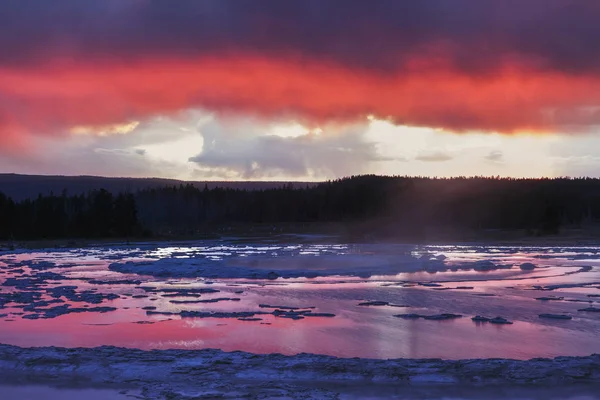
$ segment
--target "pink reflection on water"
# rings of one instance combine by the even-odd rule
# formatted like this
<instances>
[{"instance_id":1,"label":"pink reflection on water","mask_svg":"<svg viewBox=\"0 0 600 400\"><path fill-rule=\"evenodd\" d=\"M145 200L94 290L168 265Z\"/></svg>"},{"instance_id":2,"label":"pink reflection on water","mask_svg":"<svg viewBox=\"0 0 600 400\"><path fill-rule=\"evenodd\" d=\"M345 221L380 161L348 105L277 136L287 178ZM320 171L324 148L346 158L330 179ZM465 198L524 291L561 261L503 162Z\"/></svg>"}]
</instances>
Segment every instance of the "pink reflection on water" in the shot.
<instances>
[{"instance_id":1,"label":"pink reflection on water","mask_svg":"<svg viewBox=\"0 0 600 400\"><path fill-rule=\"evenodd\" d=\"M140 324L128 322L118 322L123 318L116 318L109 314L68 314L51 321L45 320L17 320L13 322L0 321L0 336L1 342L21 346L42 346L49 345L71 347L92 347L106 345L124 346L147 349L188 348L200 349L205 348L220 348L227 351L242 350L258 353L275 353L292 354L303 351L344 354L344 349L339 349L340 339L325 333L328 328L348 325L349 321L344 321L321 318L307 318L301 321L278 318L270 315L262 316L263 321L241 321L229 318L225 319L210 318L202 319L167 319L160 317L151 318L152 324Z\"/></svg>"},{"instance_id":2,"label":"pink reflection on water","mask_svg":"<svg viewBox=\"0 0 600 400\"><path fill-rule=\"evenodd\" d=\"M111 345L144 348L219 348L227 351L240 350L252 352L293 354L307 352L347 357L412 358L433 357L456 358L492 357L528 358L540 356L585 355L600 351L599 324L594 315L577 315L578 303L538 303L532 298L547 293L524 290L536 285L583 283L599 280L598 267L588 272L563 275L577 270L582 265L598 265L598 260L537 259L540 252L489 253L449 249L440 252L448 255L448 264L485 259L499 260L503 263L533 262L542 267L533 271L522 271L516 266L511 269L486 272L469 271L421 272L363 278L345 276L309 279L279 279L267 282L239 279L221 279L208 286L203 279L164 279L114 273L106 269L112 260L99 259L98 252L86 255L55 253L20 254L13 257L18 260L38 259L75 263L72 267L55 269L69 278L134 279L143 281L143 286L162 288L183 288L214 287L222 292L200 296L203 300L220 297L240 297L241 301L177 305L171 300L190 300L190 297L165 297L157 293L147 293L131 284L96 285L83 281L54 281L48 286L77 284L78 290L97 289L100 293L147 294L144 298L123 298L103 302L100 306L114 306L119 310L104 314L92 313L70 314L53 319L24 320L16 315L13 322L0 320L0 342L25 346L55 345L69 347ZM305 307L316 306L318 312L335 312L336 318L307 318L297 321L265 315L262 322L239 321L231 318L181 319L177 316L147 315L142 307L157 307L158 311L256 311L259 303ZM443 312L475 313L481 310L515 319L515 324L510 326L475 324L468 318L452 321L409 321L393 317L395 313L412 312L427 314ZM357 307L360 299L377 300L384 299L396 304L410 304L410 309ZM539 321L536 314L543 311L576 313L574 321ZM447 292L421 286L403 287L404 282L438 282ZM600 293L596 288L557 289L584 298L587 292ZM185 247L165 250L165 255L186 251ZM345 251L366 255L358 246ZM479 294L498 294L492 298L473 297ZM456 286L473 286L473 290L457 290ZM278 266L275 259L263 267ZM73 307L84 307L85 303L71 303ZM0 291L12 291L12 288L0 287ZM138 321L155 323L137 325ZM14 311L7 308L0 313Z\"/></svg>"},{"instance_id":3,"label":"pink reflection on water","mask_svg":"<svg viewBox=\"0 0 600 400\"><path fill-rule=\"evenodd\" d=\"M300 321L283 320L267 315L262 322L272 325L228 319L187 319L165 320L150 325L130 323L116 323L109 325L86 325L112 321L95 315L74 314L61 317L51 323L42 320L30 321L0 322L1 342L21 346L37 346L50 345L72 347L93 347L103 345L110 345L150 349L182 348L189 349L217 348L227 351L241 350L256 353L271 353L294 354L306 352L346 357L409 358L437 357L450 358L477 358L490 357L529 358L541 355L558 356L568 350L569 354L584 355L600 350L597 340L575 332L562 332L560 328L549 328L521 322L511 326L499 326L488 324L475 324L468 320L440 322L436 321L414 321L394 320L391 326L358 323L345 319L327 319L313 318ZM464 350L467 337L469 342L468 351Z\"/></svg>"}]
</instances>

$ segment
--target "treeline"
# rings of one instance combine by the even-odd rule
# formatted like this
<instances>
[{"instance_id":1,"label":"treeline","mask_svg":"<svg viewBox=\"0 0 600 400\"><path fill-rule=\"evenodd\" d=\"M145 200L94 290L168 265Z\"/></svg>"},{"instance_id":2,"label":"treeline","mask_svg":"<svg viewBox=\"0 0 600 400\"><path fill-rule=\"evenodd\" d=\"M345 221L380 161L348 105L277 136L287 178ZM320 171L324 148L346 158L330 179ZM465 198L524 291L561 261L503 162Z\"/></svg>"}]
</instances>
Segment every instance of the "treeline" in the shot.
<instances>
[{"instance_id":1,"label":"treeline","mask_svg":"<svg viewBox=\"0 0 600 400\"><path fill-rule=\"evenodd\" d=\"M426 229L479 230L486 229L525 230L533 234L555 234L561 227L600 223L600 179L529 179L463 178L441 179L374 176L368 174L322 183L311 187L288 184L276 189L250 190L218 188L197 188L190 184L114 195L104 190L90 192L86 195L70 196L65 193L16 202L0 194L0 238L28 239L32 238L93 237L125 237L145 235L191 235L220 227L254 224L342 224L356 230L372 230L378 233L407 237L417 237Z\"/></svg>"},{"instance_id":2,"label":"treeline","mask_svg":"<svg viewBox=\"0 0 600 400\"><path fill-rule=\"evenodd\" d=\"M149 233L143 231L138 221L136 203L134 195L121 193L115 196L105 190L92 191L86 195L69 196L64 192L60 195L39 196L33 200L23 200L17 203L0 192L0 239L38 239L61 238L99 238L141 236Z\"/></svg>"},{"instance_id":3,"label":"treeline","mask_svg":"<svg viewBox=\"0 0 600 400\"><path fill-rule=\"evenodd\" d=\"M296 187L292 183L277 189L257 191L248 191L229 189L199 189L190 185L141 191L136 196L141 221L154 231L164 229L171 232L197 229L203 225L303 223L342 223L358 229L370 229L398 236L418 236L425 228L478 229L523 229L538 233L556 233L561 226L600 220L600 179L536 179L466 178L438 179L365 175L347 178L324 183L311 187Z\"/></svg>"}]
</instances>

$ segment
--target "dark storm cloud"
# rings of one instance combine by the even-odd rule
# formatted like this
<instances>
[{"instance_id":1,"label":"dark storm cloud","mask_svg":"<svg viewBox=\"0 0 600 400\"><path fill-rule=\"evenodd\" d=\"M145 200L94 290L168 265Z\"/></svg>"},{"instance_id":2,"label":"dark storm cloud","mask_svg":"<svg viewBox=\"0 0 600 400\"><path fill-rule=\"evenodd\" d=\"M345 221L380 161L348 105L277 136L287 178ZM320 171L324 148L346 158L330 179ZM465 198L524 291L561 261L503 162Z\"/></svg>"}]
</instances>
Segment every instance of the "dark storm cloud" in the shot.
<instances>
[{"instance_id":1,"label":"dark storm cloud","mask_svg":"<svg viewBox=\"0 0 600 400\"><path fill-rule=\"evenodd\" d=\"M600 3L590 0L289 0L97 0L7 0L0 2L0 153L29 150L40 136L67 135L74 128L100 128L163 116L168 118L184 110L202 109L218 113L254 116L269 120L293 120L312 127L328 123L355 123L371 116L401 125L436 128L456 132L482 131L515 134L526 132L580 133L594 130L600 122L600 52L596 51L600 30Z\"/></svg>"},{"instance_id":2,"label":"dark storm cloud","mask_svg":"<svg viewBox=\"0 0 600 400\"><path fill-rule=\"evenodd\" d=\"M350 66L396 71L412 60L414 55L441 57L454 68L474 72L487 72L506 62L506 58L524 60L533 67L560 71L595 72L600 68L600 53L596 50L600 31L600 3L589 0L440 0L414 1L384 0L314 0L292 1L270 0L251 1L235 0L114 0L92 1L70 0L7 0L0 3L0 65L20 65L63 57L99 59L112 58L136 59L142 57L193 57L234 52L328 60Z\"/></svg>"}]
</instances>

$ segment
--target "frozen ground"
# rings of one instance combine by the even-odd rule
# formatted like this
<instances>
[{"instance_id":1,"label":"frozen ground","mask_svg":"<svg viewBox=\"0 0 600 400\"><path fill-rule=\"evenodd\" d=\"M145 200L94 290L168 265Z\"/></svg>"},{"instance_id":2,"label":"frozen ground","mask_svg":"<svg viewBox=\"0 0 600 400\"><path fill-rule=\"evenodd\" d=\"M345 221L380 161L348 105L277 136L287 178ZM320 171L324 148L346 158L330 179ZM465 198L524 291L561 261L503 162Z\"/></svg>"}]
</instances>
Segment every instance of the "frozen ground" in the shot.
<instances>
[{"instance_id":1,"label":"frozen ground","mask_svg":"<svg viewBox=\"0 0 600 400\"><path fill-rule=\"evenodd\" d=\"M184 400L207 398L246 398L279 399L295 398L320 399L396 398L401 399L473 399L480 398L503 399L598 399L600 376L600 356L519 361L509 360L401 360L344 359L317 355L303 354L294 356L272 355L257 355L241 352L227 353L217 350L180 350L146 351L108 347L89 349L42 348L28 349L0 345L0 372L3 380L26 376L30 380L63 387L71 382L97 387L104 385L129 385L125 390L104 392L113 398L120 394L134 398ZM12 388L15 393L26 388ZM57 392L49 389L49 395Z\"/></svg>"},{"instance_id":2,"label":"frozen ground","mask_svg":"<svg viewBox=\"0 0 600 400\"><path fill-rule=\"evenodd\" d=\"M47 386L33 385L0 385L0 391L3 399L12 400L37 400L41 399L48 400L79 400L84 398L87 400L129 400L133 397L127 395L121 391L106 389L74 388L65 387L55 388Z\"/></svg>"}]
</instances>

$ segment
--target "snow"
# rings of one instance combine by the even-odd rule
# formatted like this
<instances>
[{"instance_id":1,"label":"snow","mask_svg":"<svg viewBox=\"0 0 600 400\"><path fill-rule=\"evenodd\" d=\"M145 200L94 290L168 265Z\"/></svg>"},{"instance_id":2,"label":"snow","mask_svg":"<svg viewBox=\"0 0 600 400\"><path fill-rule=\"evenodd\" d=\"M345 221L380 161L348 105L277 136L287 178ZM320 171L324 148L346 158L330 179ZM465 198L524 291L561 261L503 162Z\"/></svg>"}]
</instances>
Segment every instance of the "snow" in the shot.
<instances>
[{"instance_id":1,"label":"snow","mask_svg":"<svg viewBox=\"0 0 600 400\"><path fill-rule=\"evenodd\" d=\"M54 382L78 380L93 384L131 385L141 399L190 399L205 396L237 398L259 393L268 394L265 398L288 396L292 398L336 398L341 392L352 394L354 388L380 385L385 388L408 389L418 384L455 385L524 385L541 388L551 385L600 384L600 355L584 357L562 357L554 359L535 359L524 361L493 359L451 361L398 359L392 360L348 359L308 354L284 356L278 354L258 355L241 352L226 353L218 350L187 351L183 350L147 351L109 347L68 349L52 347L42 348L23 348L0 345L0 375L26 376L30 379L50 379ZM335 387L327 388L334 381Z\"/></svg>"},{"instance_id":2,"label":"snow","mask_svg":"<svg viewBox=\"0 0 600 400\"><path fill-rule=\"evenodd\" d=\"M78 400L82 399L91 400L129 400L132 399L116 390L88 388L83 389L79 388L54 388L46 386L32 385L22 385L16 386L13 381L11 385L0 385L0 389L3 399L35 400L39 399L50 400Z\"/></svg>"}]
</instances>

